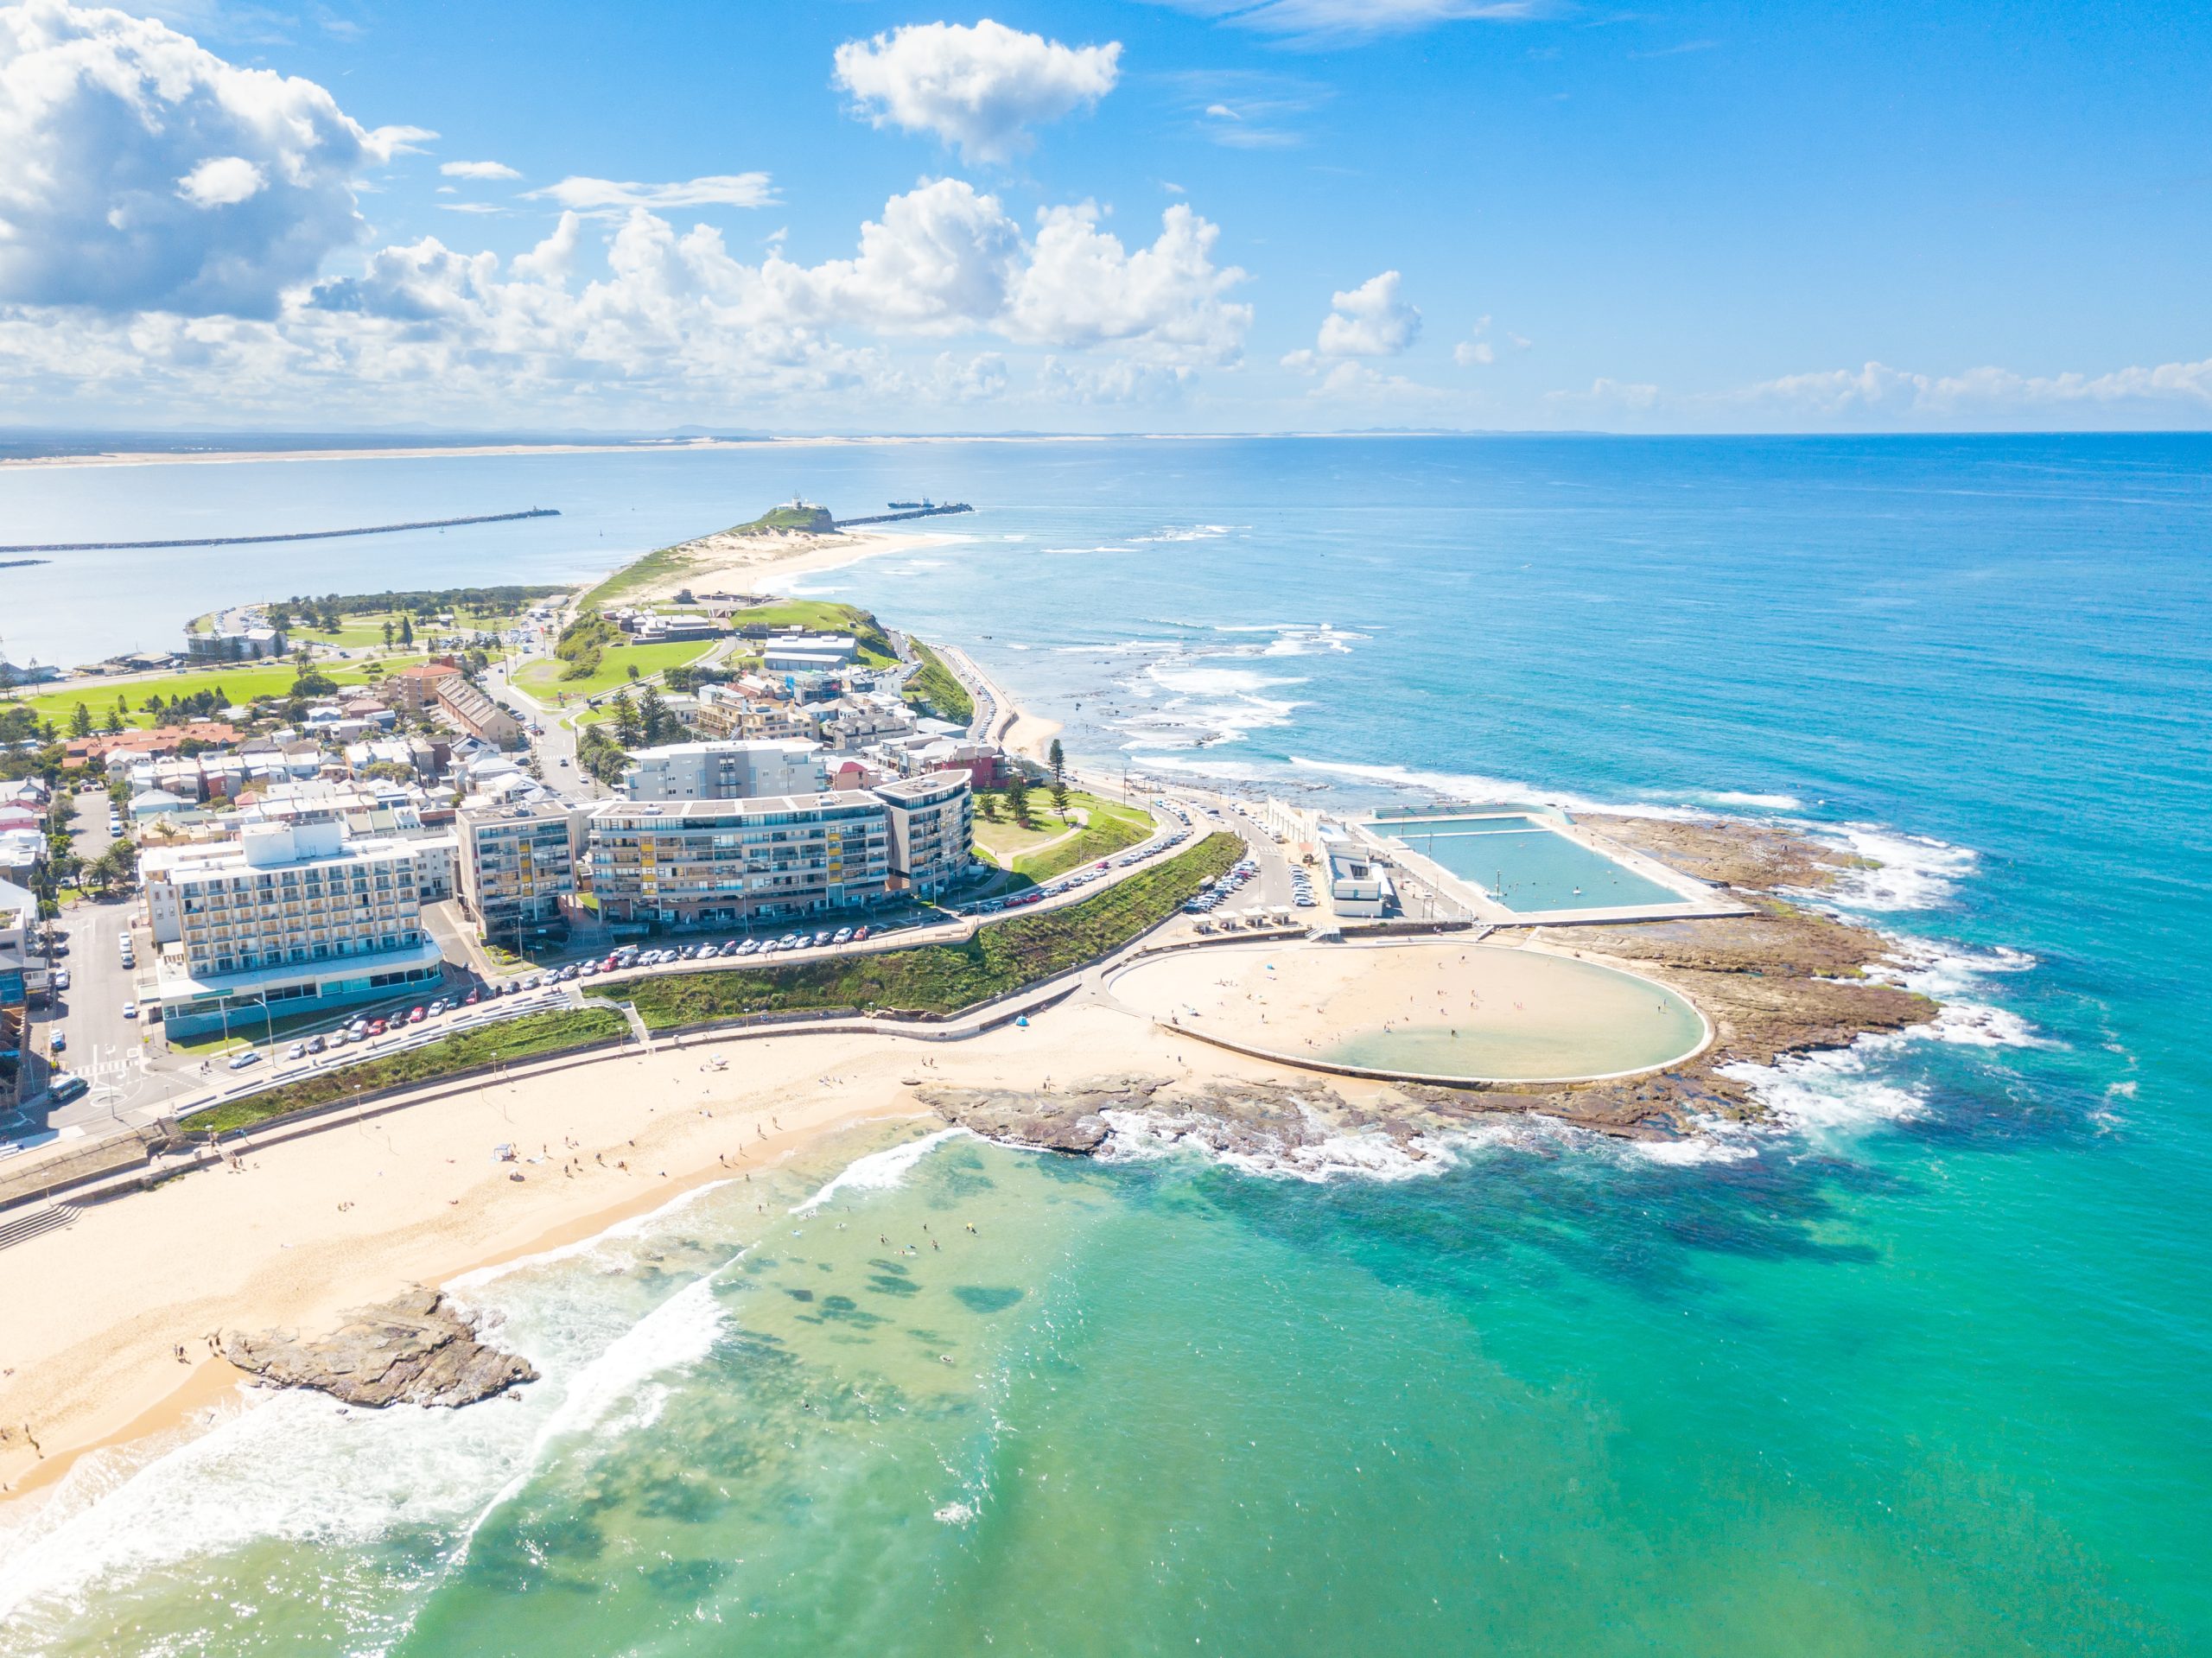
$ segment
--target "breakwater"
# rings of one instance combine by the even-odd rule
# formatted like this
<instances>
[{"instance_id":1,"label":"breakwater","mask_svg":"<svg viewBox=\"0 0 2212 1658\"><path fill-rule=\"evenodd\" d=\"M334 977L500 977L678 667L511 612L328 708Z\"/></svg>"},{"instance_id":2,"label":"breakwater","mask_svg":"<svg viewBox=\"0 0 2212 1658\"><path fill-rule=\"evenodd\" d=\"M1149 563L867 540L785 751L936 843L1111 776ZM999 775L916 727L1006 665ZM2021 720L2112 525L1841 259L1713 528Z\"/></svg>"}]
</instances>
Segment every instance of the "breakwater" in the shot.
<instances>
[{"instance_id":1,"label":"breakwater","mask_svg":"<svg viewBox=\"0 0 2212 1658\"><path fill-rule=\"evenodd\" d=\"M155 549L277 543L359 537L429 529L438 529L560 516L558 509L534 508L521 511L393 524L356 528L275 534L99 543L30 544L0 546L0 554Z\"/></svg>"},{"instance_id":2,"label":"breakwater","mask_svg":"<svg viewBox=\"0 0 2212 1658\"><path fill-rule=\"evenodd\" d=\"M973 511L972 506L965 503L955 503L911 510L835 521L835 528L839 530L853 527Z\"/></svg>"}]
</instances>

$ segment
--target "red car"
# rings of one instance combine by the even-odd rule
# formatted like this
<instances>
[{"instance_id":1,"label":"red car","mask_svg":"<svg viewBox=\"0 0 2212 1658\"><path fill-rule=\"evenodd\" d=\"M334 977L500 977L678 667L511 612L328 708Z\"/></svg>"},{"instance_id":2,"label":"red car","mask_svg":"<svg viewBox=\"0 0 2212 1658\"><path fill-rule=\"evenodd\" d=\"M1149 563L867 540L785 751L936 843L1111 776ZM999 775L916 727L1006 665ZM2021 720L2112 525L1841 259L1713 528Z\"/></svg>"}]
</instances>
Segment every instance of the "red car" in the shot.
<instances>
[{"instance_id":1,"label":"red car","mask_svg":"<svg viewBox=\"0 0 2212 1658\"><path fill-rule=\"evenodd\" d=\"M409 1012L406 1021L410 1024L420 1024L426 1017L426 1008L418 1005Z\"/></svg>"},{"instance_id":2,"label":"red car","mask_svg":"<svg viewBox=\"0 0 2212 1658\"><path fill-rule=\"evenodd\" d=\"M382 1019L378 1019L371 1022L367 1028L367 1034L372 1037L385 1034L388 1028L387 1021Z\"/></svg>"},{"instance_id":3,"label":"red car","mask_svg":"<svg viewBox=\"0 0 2212 1658\"><path fill-rule=\"evenodd\" d=\"M476 988L472 988L462 999L463 1006L473 1006L477 1004L480 994Z\"/></svg>"}]
</instances>

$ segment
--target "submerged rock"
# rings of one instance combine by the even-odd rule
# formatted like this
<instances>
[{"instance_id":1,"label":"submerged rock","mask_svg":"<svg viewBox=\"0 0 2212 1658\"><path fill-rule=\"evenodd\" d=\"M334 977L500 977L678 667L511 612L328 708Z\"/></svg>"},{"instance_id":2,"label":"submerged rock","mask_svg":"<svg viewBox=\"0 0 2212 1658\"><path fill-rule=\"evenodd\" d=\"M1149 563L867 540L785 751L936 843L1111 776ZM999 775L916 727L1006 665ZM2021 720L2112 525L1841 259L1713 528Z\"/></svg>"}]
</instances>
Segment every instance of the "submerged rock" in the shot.
<instances>
[{"instance_id":1,"label":"submerged rock","mask_svg":"<svg viewBox=\"0 0 2212 1658\"><path fill-rule=\"evenodd\" d=\"M378 1305L352 1310L336 1331L312 1341L281 1331L225 1331L219 1339L219 1350L226 1360L276 1386L314 1388L352 1404L378 1407L404 1403L454 1407L490 1397L518 1384L537 1380L538 1373L524 1359L476 1340L474 1325L434 1290L416 1290Z\"/></svg>"}]
</instances>

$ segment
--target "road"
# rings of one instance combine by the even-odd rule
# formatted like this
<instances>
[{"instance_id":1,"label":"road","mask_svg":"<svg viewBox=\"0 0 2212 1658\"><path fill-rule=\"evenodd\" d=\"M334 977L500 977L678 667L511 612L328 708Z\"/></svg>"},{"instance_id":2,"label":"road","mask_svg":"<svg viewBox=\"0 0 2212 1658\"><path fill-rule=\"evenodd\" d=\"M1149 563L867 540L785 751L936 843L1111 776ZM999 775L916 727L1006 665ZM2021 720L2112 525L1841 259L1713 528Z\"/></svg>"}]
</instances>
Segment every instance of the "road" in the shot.
<instances>
[{"instance_id":1,"label":"road","mask_svg":"<svg viewBox=\"0 0 2212 1658\"><path fill-rule=\"evenodd\" d=\"M61 1072L82 1077L92 1085L87 1095L50 1113L45 1126L63 1130L117 1121L147 1121L183 1089L181 1079L159 1067L158 1027L124 1016L124 1007L140 1000L138 978L152 975L152 952L143 926L135 934L136 969L126 973L121 965L118 941L143 912L135 899L80 902L68 910L60 921L70 950L59 963L70 970L71 988L52 997L33 1038L41 1051L49 1051L51 1032L58 1027L66 1033L67 1047L60 1058Z\"/></svg>"}]
</instances>

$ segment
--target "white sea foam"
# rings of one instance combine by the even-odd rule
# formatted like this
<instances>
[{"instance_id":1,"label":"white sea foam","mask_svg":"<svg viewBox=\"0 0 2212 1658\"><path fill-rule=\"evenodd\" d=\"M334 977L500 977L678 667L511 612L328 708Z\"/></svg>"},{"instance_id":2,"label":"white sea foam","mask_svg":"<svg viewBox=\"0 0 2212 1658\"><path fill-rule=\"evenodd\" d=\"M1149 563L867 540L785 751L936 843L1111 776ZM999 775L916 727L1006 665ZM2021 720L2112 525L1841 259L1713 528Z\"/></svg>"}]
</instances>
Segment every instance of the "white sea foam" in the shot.
<instances>
[{"instance_id":1,"label":"white sea foam","mask_svg":"<svg viewBox=\"0 0 2212 1658\"><path fill-rule=\"evenodd\" d=\"M518 1490L552 1442L602 1422L648 1423L669 1394L654 1378L705 1356L719 1332L720 1312L707 1279L697 1280L637 1318L628 1287L601 1275L560 1274L541 1284L516 1274L591 1256L626 1267L655 1227L714 1188L702 1187L588 1239L456 1280L449 1287L543 1374L516 1399L458 1411L398 1407L381 1411L349 1409L321 1393L243 1388L214 1418L181 1439L96 1453L81 1460L48 1500L0 1534L0 1618L32 1605L77 1606L104 1583L200 1554L228 1553L270 1537L321 1545L360 1546L404 1525L477 1526L501 1496Z\"/></svg>"},{"instance_id":2,"label":"white sea foam","mask_svg":"<svg viewBox=\"0 0 2212 1658\"><path fill-rule=\"evenodd\" d=\"M1779 811L1795 811L1802 810L1803 802L1796 796L1779 793L1760 793L1728 791L1714 791L1703 792L1697 797L1719 804Z\"/></svg>"},{"instance_id":3,"label":"white sea foam","mask_svg":"<svg viewBox=\"0 0 2212 1658\"><path fill-rule=\"evenodd\" d=\"M1440 772L1394 766L1322 760L1293 754L1288 763L1294 768L1389 785L1472 805L1553 804L1567 810L1685 820L1711 816L1686 807L1644 802L1605 803L1521 781L1478 774Z\"/></svg>"},{"instance_id":4,"label":"white sea foam","mask_svg":"<svg viewBox=\"0 0 2212 1658\"><path fill-rule=\"evenodd\" d=\"M838 1193L891 1190L901 1185L908 1173L937 1146L969 1132L956 1126L859 1158L789 1212L795 1217L811 1216Z\"/></svg>"},{"instance_id":5,"label":"white sea foam","mask_svg":"<svg viewBox=\"0 0 2212 1658\"><path fill-rule=\"evenodd\" d=\"M624 1331L579 1369L559 1382L557 1401L540 1419L525 1452L512 1462L509 1477L471 1518L452 1553L454 1564L465 1558L475 1534L491 1515L523 1490L557 1442L597 1427L609 1439L651 1426L659 1417L671 1390L667 1374L696 1363L710 1352L722 1329L722 1310L713 1292L715 1274L688 1283Z\"/></svg>"},{"instance_id":6,"label":"white sea foam","mask_svg":"<svg viewBox=\"0 0 2212 1658\"><path fill-rule=\"evenodd\" d=\"M1863 1039L1850 1048L1784 1058L1770 1067L1743 1064L1723 1067L1720 1073L1745 1083L1777 1120L1795 1129L1815 1136L1856 1132L1916 1117L1925 1109L1925 1101L1917 1092L1870 1073L1870 1061L1879 1051L1869 1051Z\"/></svg>"},{"instance_id":7,"label":"white sea foam","mask_svg":"<svg viewBox=\"0 0 2212 1658\"><path fill-rule=\"evenodd\" d=\"M1975 851L1929 836L1905 835L1874 825L1803 823L1797 826L1869 861L1872 867L1847 871L1835 883L1813 897L1851 909L1869 912L1916 911L1942 906L1952 900L1959 883L1972 873L1979 861Z\"/></svg>"},{"instance_id":8,"label":"white sea foam","mask_svg":"<svg viewBox=\"0 0 2212 1658\"><path fill-rule=\"evenodd\" d=\"M1198 524L1163 529L1148 535L1132 537L1131 541L1141 543L1185 542L1220 538L1249 527L1214 524Z\"/></svg>"},{"instance_id":9,"label":"white sea foam","mask_svg":"<svg viewBox=\"0 0 2212 1658\"><path fill-rule=\"evenodd\" d=\"M977 1511L974 1505L963 1502L952 1502L934 1509L931 1516L939 1522L947 1525L963 1526L970 1523L976 1518Z\"/></svg>"}]
</instances>

